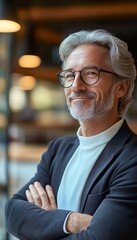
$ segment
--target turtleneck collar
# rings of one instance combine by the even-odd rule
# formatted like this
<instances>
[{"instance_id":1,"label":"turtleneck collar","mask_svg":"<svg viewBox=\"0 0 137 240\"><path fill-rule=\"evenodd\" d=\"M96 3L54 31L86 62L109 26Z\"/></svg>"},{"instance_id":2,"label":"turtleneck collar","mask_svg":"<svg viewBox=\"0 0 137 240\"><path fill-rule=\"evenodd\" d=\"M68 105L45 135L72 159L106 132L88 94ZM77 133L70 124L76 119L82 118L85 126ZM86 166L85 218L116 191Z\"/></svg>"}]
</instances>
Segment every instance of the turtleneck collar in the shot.
<instances>
[{"instance_id":1,"label":"turtleneck collar","mask_svg":"<svg viewBox=\"0 0 137 240\"><path fill-rule=\"evenodd\" d=\"M122 119L116 123L108 129L96 135L87 137L86 136L82 136L81 133L81 128L80 126L77 132L77 135L79 139L80 145L82 148L86 148L87 149L99 146L105 144L112 139L114 135L118 132L122 125L124 120Z\"/></svg>"}]
</instances>

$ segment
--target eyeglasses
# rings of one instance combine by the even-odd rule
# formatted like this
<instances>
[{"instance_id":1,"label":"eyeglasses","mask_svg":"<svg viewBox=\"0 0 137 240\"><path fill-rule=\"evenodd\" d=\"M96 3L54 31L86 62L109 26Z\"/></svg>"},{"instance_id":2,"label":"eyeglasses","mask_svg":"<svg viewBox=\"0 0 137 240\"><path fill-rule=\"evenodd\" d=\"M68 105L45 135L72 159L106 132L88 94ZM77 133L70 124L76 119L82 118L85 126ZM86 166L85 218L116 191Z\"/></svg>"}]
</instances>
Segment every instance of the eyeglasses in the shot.
<instances>
[{"instance_id":1,"label":"eyeglasses","mask_svg":"<svg viewBox=\"0 0 137 240\"><path fill-rule=\"evenodd\" d=\"M57 74L59 82L63 88L68 88L72 86L75 78L75 73L78 72L80 73L80 77L83 82L87 85L93 85L97 83L100 77L100 72L105 72L110 74L117 75L116 73L99 68L94 66L90 66L85 68L80 71L64 70L58 73Z\"/></svg>"}]
</instances>

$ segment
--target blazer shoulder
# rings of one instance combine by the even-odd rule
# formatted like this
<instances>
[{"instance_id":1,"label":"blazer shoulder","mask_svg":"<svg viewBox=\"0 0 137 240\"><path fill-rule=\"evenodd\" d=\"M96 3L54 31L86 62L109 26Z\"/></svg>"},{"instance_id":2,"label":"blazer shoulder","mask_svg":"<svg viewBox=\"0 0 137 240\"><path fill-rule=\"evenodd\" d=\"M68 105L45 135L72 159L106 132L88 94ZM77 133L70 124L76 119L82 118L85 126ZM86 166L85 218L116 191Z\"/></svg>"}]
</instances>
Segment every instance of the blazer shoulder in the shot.
<instances>
[{"instance_id":1,"label":"blazer shoulder","mask_svg":"<svg viewBox=\"0 0 137 240\"><path fill-rule=\"evenodd\" d=\"M59 137L52 140L51 143L51 144L55 145L59 145L62 144L60 145L67 144L73 144L78 143L78 137L76 136L62 136L64 137Z\"/></svg>"}]
</instances>

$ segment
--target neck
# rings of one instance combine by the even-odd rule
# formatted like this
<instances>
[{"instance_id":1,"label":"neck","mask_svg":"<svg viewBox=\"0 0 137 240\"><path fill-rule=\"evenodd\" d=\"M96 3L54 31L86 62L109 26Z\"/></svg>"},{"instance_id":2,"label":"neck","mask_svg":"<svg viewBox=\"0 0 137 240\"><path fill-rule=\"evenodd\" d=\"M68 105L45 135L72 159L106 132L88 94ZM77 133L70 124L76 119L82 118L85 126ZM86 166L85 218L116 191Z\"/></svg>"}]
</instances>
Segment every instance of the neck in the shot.
<instances>
[{"instance_id":1,"label":"neck","mask_svg":"<svg viewBox=\"0 0 137 240\"><path fill-rule=\"evenodd\" d=\"M106 119L88 119L84 121L80 121L81 130L81 134L84 136L93 136L98 134L106 130L112 126L120 120L121 118L120 116L114 117L116 118L111 119L110 115L108 119L104 118Z\"/></svg>"}]
</instances>

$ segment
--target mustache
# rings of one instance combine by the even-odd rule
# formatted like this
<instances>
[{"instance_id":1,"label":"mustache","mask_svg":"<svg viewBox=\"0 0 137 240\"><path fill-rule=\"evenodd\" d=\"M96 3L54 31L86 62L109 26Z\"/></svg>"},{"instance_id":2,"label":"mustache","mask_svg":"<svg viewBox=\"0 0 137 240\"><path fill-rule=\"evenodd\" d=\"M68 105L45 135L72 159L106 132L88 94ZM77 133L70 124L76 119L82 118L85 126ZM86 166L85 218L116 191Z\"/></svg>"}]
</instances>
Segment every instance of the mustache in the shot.
<instances>
[{"instance_id":1,"label":"mustache","mask_svg":"<svg viewBox=\"0 0 137 240\"><path fill-rule=\"evenodd\" d=\"M87 97L96 98L96 93L82 93L84 92L75 93L77 92L73 92L69 94L67 98L70 99L77 97Z\"/></svg>"}]
</instances>

